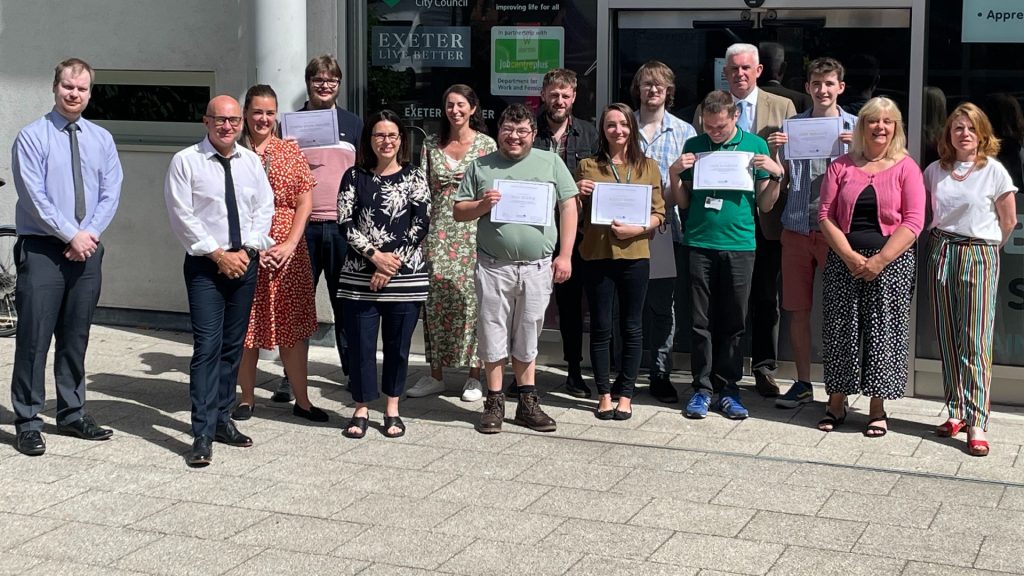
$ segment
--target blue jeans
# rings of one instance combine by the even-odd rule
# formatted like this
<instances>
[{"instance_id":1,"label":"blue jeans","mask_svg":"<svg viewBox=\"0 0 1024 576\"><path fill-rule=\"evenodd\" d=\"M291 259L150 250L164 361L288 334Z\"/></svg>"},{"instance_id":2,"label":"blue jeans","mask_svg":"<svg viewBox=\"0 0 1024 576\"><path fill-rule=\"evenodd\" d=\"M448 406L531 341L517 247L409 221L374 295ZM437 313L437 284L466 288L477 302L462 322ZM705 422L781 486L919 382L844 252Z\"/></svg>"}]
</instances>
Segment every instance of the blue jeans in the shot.
<instances>
[{"instance_id":1,"label":"blue jeans","mask_svg":"<svg viewBox=\"0 0 1024 576\"><path fill-rule=\"evenodd\" d=\"M643 338L643 309L650 268L649 259L604 259L588 261L584 270L585 285L590 309L590 344L591 362L599 395L611 393L610 375L614 296L618 295L619 309L619 321L622 338L622 351L620 369L622 387L621 396L632 397L641 362Z\"/></svg>"},{"instance_id":2,"label":"blue jeans","mask_svg":"<svg viewBox=\"0 0 1024 576\"><path fill-rule=\"evenodd\" d=\"M213 439L217 425L227 423L236 397L236 382L257 279L258 257L251 260L245 274L240 279L231 279L218 272L217 265L207 257L186 256L183 269L187 292L194 342L193 355L190 366L190 383L192 432L195 437L207 436Z\"/></svg>"},{"instance_id":3,"label":"blue jeans","mask_svg":"<svg viewBox=\"0 0 1024 576\"><path fill-rule=\"evenodd\" d=\"M346 332L351 338L347 349L349 365L352 369L349 381L349 389L354 401L358 403L368 403L380 397L377 385L376 351L379 332L383 346L383 353L381 389L386 396L397 397L402 394L406 380L411 341L419 316L422 302L384 302L360 300L346 300L346 314L344 318Z\"/></svg>"},{"instance_id":4,"label":"blue jeans","mask_svg":"<svg viewBox=\"0 0 1024 576\"><path fill-rule=\"evenodd\" d=\"M347 342L343 319L344 315L343 302L337 295L340 271L348 249L347 241L341 232L340 227L335 221L309 221L305 233L310 260L315 291L322 271L326 278L329 296L335 320L335 334L336 344L344 374L349 374L346 350Z\"/></svg>"}]
</instances>

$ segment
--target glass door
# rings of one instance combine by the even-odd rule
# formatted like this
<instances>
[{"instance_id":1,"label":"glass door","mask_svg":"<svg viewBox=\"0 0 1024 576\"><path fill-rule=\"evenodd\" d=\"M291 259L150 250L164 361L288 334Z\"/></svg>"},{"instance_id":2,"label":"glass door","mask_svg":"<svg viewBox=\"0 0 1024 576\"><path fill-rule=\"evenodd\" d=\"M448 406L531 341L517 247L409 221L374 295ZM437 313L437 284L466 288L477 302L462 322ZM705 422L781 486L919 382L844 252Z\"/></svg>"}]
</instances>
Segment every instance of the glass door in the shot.
<instances>
[{"instance_id":1,"label":"glass door","mask_svg":"<svg viewBox=\"0 0 1024 576\"><path fill-rule=\"evenodd\" d=\"M728 89L722 74L726 47L739 41L761 47L764 68L758 86L792 98L798 110L811 103L804 97L804 66L817 57L832 56L845 65L847 89L839 104L853 113L871 96L886 95L898 103L908 126L908 135L917 135L920 115L910 111L919 104L913 101L911 9L792 8L776 9L611 10L609 16L611 64L608 73L610 99L634 104L630 89L634 73L644 63L653 59L666 63L676 74L675 99L669 111L691 124L696 106L711 89ZM779 360L790 360L787 315L783 314L779 342ZM691 325L685 297L677 300L677 327ZM677 330L675 351L688 352L690 335L687 330ZM813 319L812 333L820 333L820 305L817 301ZM684 279L680 280L676 294L690 294ZM814 339L814 361L819 362L818 339ZM918 157L915 139L911 137L911 153Z\"/></svg>"}]
</instances>

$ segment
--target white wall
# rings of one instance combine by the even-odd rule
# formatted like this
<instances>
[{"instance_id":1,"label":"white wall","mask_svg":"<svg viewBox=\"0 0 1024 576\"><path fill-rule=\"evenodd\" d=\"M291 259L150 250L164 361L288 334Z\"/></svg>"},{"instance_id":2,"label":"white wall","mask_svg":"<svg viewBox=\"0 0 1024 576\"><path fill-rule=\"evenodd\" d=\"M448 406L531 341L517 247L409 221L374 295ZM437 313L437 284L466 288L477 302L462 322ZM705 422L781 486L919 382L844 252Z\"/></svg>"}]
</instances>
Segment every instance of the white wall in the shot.
<instances>
[{"instance_id":1,"label":"white wall","mask_svg":"<svg viewBox=\"0 0 1024 576\"><path fill-rule=\"evenodd\" d=\"M54 103L51 91L53 68L59 61L71 56L81 57L97 69L208 71L215 72L215 91L241 97L250 83L252 48L249 4L243 0L45 0L23 1L0 0L0 125L0 176L9 182L0 192L0 223L13 222L15 198L10 169L10 149L18 130L50 109ZM170 232L163 200L163 178L175 148L129 146L119 148L125 176L120 209L102 239L107 246L101 306L176 312L187 311L181 268L184 253ZM307 45L319 52L337 52L336 3L330 0L309 0L308 20L315 22ZM317 303L323 320L331 319L323 287Z\"/></svg>"}]
</instances>

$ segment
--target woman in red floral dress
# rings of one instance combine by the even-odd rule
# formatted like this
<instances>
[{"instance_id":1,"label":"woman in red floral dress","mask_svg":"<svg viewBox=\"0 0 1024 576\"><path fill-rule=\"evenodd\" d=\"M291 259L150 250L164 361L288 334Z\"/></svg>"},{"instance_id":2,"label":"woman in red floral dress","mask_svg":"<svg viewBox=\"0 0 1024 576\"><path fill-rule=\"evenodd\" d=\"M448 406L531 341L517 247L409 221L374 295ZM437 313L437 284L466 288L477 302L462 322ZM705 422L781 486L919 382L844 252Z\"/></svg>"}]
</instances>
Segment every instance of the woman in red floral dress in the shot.
<instances>
[{"instance_id":1,"label":"woman in red floral dress","mask_svg":"<svg viewBox=\"0 0 1024 576\"><path fill-rule=\"evenodd\" d=\"M295 396L293 415L321 423L328 420L328 414L312 405L307 395L307 367L308 349L306 341L316 330L317 324L311 266L303 233L312 208L311 191L315 184L307 161L295 143L282 140L276 136L277 97L269 85L255 85L247 91L243 113L246 120L240 142L258 154L262 161L275 196L275 210L270 233L276 244L260 255L258 280L238 378L242 392L238 405L231 415L234 420L245 420L252 416L255 405L254 391L258 350L277 346Z\"/></svg>"}]
</instances>

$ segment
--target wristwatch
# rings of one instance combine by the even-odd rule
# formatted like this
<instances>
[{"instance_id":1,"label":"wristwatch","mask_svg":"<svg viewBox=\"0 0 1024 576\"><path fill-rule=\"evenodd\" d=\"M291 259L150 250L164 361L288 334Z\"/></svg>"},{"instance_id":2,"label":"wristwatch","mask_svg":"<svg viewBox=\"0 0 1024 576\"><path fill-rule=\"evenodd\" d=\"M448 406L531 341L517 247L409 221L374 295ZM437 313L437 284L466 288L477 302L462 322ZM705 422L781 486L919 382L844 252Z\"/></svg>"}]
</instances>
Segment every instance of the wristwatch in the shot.
<instances>
[{"instance_id":1,"label":"wristwatch","mask_svg":"<svg viewBox=\"0 0 1024 576\"><path fill-rule=\"evenodd\" d=\"M776 182L780 182L784 178L782 177L784 176L780 175L769 174L769 180Z\"/></svg>"},{"instance_id":2,"label":"wristwatch","mask_svg":"<svg viewBox=\"0 0 1024 576\"><path fill-rule=\"evenodd\" d=\"M372 259L372 258L376 252L375 248L370 247L365 253L365 257L368 259Z\"/></svg>"},{"instance_id":3,"label":"wristwatch","mask_svg":"<svg viewBox=\"0 0 1024 576\"><path fill-rule=\"evenodd\" d=\"M248 246L244 246L242 248L249 258L251 260L258 256L258 250L252 247Z\"/></svg>"}]
</instances>

